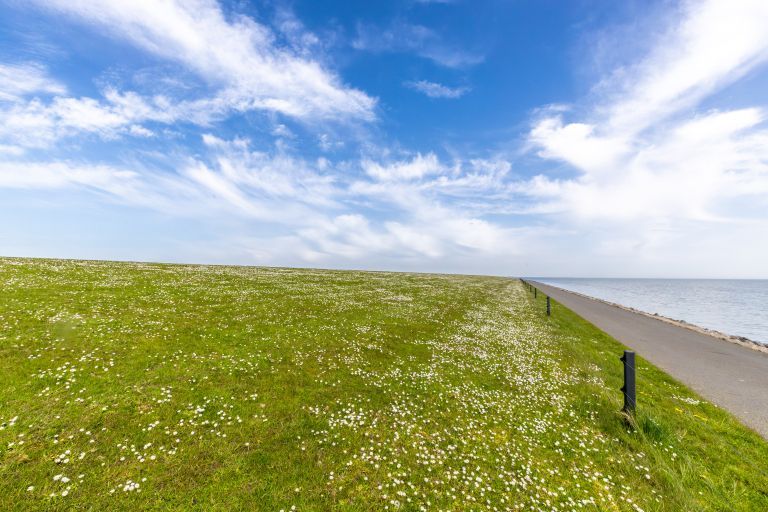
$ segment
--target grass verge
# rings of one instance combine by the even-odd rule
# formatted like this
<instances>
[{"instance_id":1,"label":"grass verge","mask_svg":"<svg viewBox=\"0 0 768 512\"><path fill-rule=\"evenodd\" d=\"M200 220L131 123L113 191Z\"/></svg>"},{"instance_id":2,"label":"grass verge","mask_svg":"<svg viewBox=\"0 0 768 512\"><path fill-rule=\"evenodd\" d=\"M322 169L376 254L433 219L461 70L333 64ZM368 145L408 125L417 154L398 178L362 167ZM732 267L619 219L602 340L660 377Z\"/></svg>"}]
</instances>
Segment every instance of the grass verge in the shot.
<instances>
[{"instance_id":1,"label":"grass verge","mask_svg":"<svg viewBox=\"0 0 768 512\"><path fill-rule=\"evenodd\" d=\"M0 510L135 509L184 510L600 510L768 510L768 443L642 359L638 359L638 415L632 422L621 415L621 345L558 304L551 318L544 315L543 296L536 301L518 281L505 278L42 260L0 259Z\"/></svg>"}]
</instances>

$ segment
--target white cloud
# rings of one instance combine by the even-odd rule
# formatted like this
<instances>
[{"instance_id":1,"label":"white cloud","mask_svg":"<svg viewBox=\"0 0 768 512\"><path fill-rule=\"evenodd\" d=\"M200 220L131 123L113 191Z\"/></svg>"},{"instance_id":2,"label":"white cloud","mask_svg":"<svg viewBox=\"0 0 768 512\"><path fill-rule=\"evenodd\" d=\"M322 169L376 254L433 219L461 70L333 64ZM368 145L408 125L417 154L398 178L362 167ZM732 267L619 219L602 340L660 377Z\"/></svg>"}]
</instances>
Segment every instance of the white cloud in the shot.
<instances>
[{"instance_id":1,"label":"white cloud","mask_svg":"<svg viewBox=\"0 0 768 512\"><path fill-rule=\"evenodd\" d=\"M405 86L420 92L432 98L446 98L455 99L460 97L467 93L470 89L467 87L457 87L453 88L437 83L424 80L417 81L409 81L404 83Z\"/></svg>"},{"instance_id":2,"label":"white cloud","mask_svg":"<svg viewBox=\"0 0 768 512\"><path fill-rule=\"evenodd\" d=\"M506 208L511 198L503 179L510 169L509 163L501 160L484 160L456 161L451 166L440 162L435 154L422 155L418 153L408 160L395 161L384 164L366 160L362 164L366 174L374 180L359 180L352 183L347 190L356 197L366 197L375 204L380 204L392 220L385 221L386 232L395 237L392 242L394 247L403 246L416 250L424 257L433 258L453 257L458 254L473 253L479 256L514 254L519 250L517 235L514 231L482 218L484 214Z\"/></svg>"},{"instance_id":3,"label":"white cloud","mask_svg":"<svg viewBox=\"0 0 768 512\"><path fill-rule=\"evenodd\" d=\"M229 224L237 219L275 230L274 244L258 249L254 244L246 243L247 251L262 262L288 261L327 265L368 266L374 260L391 265L399 261L415 262L455 257L459 254L496 257L517 252L517 234L481 217L485 208L473 209L454 202L456 198L484 199L504 187L500 180L509 170L509 163L481 160L444 164L432 153L383 163L365 160L359 162L331 163L324 159L310 162L279 150L267 152L253 150L248 139L225 140L208 134L203 137L204 153L194 157L172 156L167 163L175 163L175 169L164 170L126 165L102 165L72 162L22 162L0 161L0 188L30 188L43 189L75 187L96 192L105 199L186 217L205 219L226 219ZM338 168L348 171L356 166L359 172L345 176Z\"/></svg>"},{"instance_id":4,"label":"white cloud","mask_svg":"<svg viewBox=\"0 0 768 512\"><path fill-rule=\"evenodd\" d=\"M383 28L371 25L361 24L357 26L357 37L353 43L355 49L374 52L394 52L413 53L423 58L428 59L441 66L452 68L460 68L469 67L481 63L484 59L483 55L447 45L437 32L425 26L398 21L387 28Z\"/></svg>"},{"instance_id":5,"label":"white cloud","mask_svg":"<svg viewBox=\"0 0 768 512\"><path fill-rule=\"evenodd\" d=\"M154 132L140 125L134 124L129 127L129 133L134 136L148 138L154 136Z\"/></svg>"},{"instance_id":6,"label":"white cloud","mask_svg":"<svg viewBox=\"0 0 768 512\"><path fill-rule=\"evenodd\" d=\"M450 165L440 161L434 153L423 154L417 153L409 159L388 161L384 163L365 158L361 163L363 169L372 180L355 180L348 189L353 193L379 198L386 198L411 207L421 203L424 197L429 195L468 211L487 212L505 212L514 199L514 195L529 189L526 184L522 190L518 183L507 180L512 165L506 160L501 158L493 159L482 159L456 160Z\"/></svg>"},{"instance_id":7,"label":"white cloud","mask_svg":"<svg viewBox=\"0 0 768 512\"><path fill-rule=\"evenodd\" d=\"M596 126L584 123L575 123L563 124L562 116L543 118L534 126L529 135L530 140L539 150L539 157L561 159L586 172L592 173L613 171L618 158L625 154L628 148L628 141L620 135L595 135Z\"/></svg>"},{"instance_id":8,"label":"white cloud","mask_svg":"<svg viewBox=\"0 0 768 512\"><path fill-rule=\"evenodd\" d=\"M768 151L764 143L768 138L762 107L690 112L705 98L768 60L768 4L760 1L709 1L686 5L685 16L642 61L600 86L605 99L594 106L586 122L564 123L564 113L547 114L536 122L529 135L529 140L543 158L565 161L578 169L578 176L570 180L551 181L541 175L530 182L529 194L550 199L541 210L568 212L581 219L634 222L649 226L662 219L669 223L697 220L721 221L755 214L753 209L736 210L728 207L728 201L738 197L746 201L765 190L768 177Z\"/></svg>"},{"instance_id":9,"label":"white cloud","mask_svg":"<svg viewBox=\"0 0 768 512\"><path fill-rule=\"evenodd\" d=\"M421 255L434 259L443 256L444 250L441 240L431 231L425 231L416 226L408 225L398 222L387 222L386 229L392 236L395 242L394 247L404 247Z\"/></svg>"},{"instance_id":10,"label":"white cloud","mask_svg":"<svg viewBox=\"0 0 768 512\"><path fill-rule=\"evenodd\" d=\"M368 175L380 181L404 181L418 179L442 172L443 168L434 153L429 153L423 156L420 153L410 160L395 162L388 165L384 165L370 160L363 161L363 167Z\"/></svg>"},{"instance_id":11,"label":"white cloud","mask_svg":"<svg viewBox=\"0 0 768 512\"><path fill-rule=\"evenodd\" d=\"M37 0L44 6L100 28L110 35L127 41L163 59L179 63L197 74L219 90L217 100L228 108L243 111L255 109L273 111L302 119L323 118L360 119L371 120L374 116L375 100L358 90L344 86L337 75L310 59L275 44L274 36L268 28L243 15L226 16L215 0L165 1L137 0L129 2L110 0L95 3L85 0ZM299 27L287 21L294 38Z\"/></svg>"},{"instance_id":12,"label":"white cloud","mask_svg":"<svg viewBox=\"0 0 768 512\"><path fill-rule=\"evenodd\" d=\"M46 68L38 63L4 64L0 62L0 101L17 100L27 95L35 93L56 94L62 94L66 93L66 87L58 81L49 76Z\"/></svg>"},{"instance_id":13,"label":"white cloud","mask_svg":"<svg viewBox=\"0 0 768 512\"><path fill-rule=\"evenodd\" d=\"M193 118L195 116L185 105L170 107L167 99L162 97L144 98L134 93L123 93L109 89L105 93L105 102L90 98L55 97L47 103L39 99L12 102L0 109L0 140L27 147L46 147L60 138L85 132L97 134L105 138L111 138L123 133L145 137L150 134L149 130L137 123L152 121L169 123L181 118L184 113Z\"/></svg>"},{"instance_id":14,"label":"white cloud","mask_svg":"<svg viewBox=\"0 0 768 512\"><path fill-rule=\"evenodd\" d=\"M276 137L288 139L292 139L296 137L294 133L284 124L277 124L272 131L272 135Z\"/></svg>"},{"instance_id":15,"label":"white cloud","mask_svg":"<svg viewBox=\"0 0 768 512\"><path fill-rule=\"evenodd\" d=\"M549 256L541 260L541 268L558 267L562 274L668 276L753 276L762 274L754 252L762 243L754 239L768 224L768 133L766 105L713 109L700 106L728 86L765 65L768 58L768 3L760 1L710 1L682 4L681 19L657 40L645 57L633 65L623 67L597 85L594 104L540 111L527 140L542 159L566 162L576 169L573 178L540 175L513 186L532 200L528 212L543 215L565 231L558 240L550 240ZM583 112L582 119L565 122L575 111ZM728 104L722 98L714 104Z\"/></svg>"},{"instance_id":16,"label":"white cloud","mask_svg":"<svg viewBox=\"0 0 768 512\"><path fill-rule=\"evenodd\" d=\"M335 196L340 193L334 182L333 177L318 170L316 165L281 151L270 153L252 150L248 140L242 139L227 141L208 134L203 137L204 144L212 150L217 173L232 184L245 190L252 196L258 196L275 200L282 199L315 206L332 207L336 206Z\"/></svg>"},{"instance_id":17,"label":"white cloud","mask_svg":"<svg viewBox=\"0 0 768 512\"><path fill-rule=\"evenodd\" d=\"M315 259L321 260L323 256L341 257L347 259L359 259L369 254L394 249L386 233L378 233L373 230L368 219L360 214L343 214L329 220L321 220L308 227L299 230L298 234L304 244L309 244L311 253Z\"/></svg>"},{"instance_id":18,"label":"white cloud","mask_svg":"<svg viewBox=\"0 0 768 512\"><path fill-rule=\"evenodd\" d=\"M280 154L270 154L251 151L246 140L225 141L212 136L206 136L205 144L211 150L207 157L185 157L177 155L168 158L167 164L175 165L170 169L146 167L135 163L119 165L86 163L71 161L24 161L0 160L0 188L35 189L78 188L97 192L107 199L181 216L206 218L227 217L253 219L293 227L306 225L309 219L323 218L326 210L336 208L333 197L339 194L331 180L317 173L305 161Z\"/></svg>"},{"instance_id":19,"label":"white cloud","mask_svg":"<svg viewBox=\"0 0 768 512\"><path fill-rule=\"evenodd\" d=\"M280 223L291 230L289 246L314 262L338 262L340 258L353 262L373 255L392 258L439 258L457 251L484 254L504 254L517 249L513 232L473 215L470 209L449 207L442 199L463 193L474 198L483 197L502 186L499 180L509 171L509 163L478 160L446 166L433 154L415 154L409 159L381 163L368 159L358 163L366 174L356 179L346 180L337 172L334 179L325 174L328 165L325 161L310 163L282 153L270 154L251 150L249 141L242 139L227 141L207 134L203 140L213 153L211 165L196 161L184 173L222 200L248 216ZM370 216L360 212L360 202L370 202L373 210ZM377 213L374 204L386 204L385 213Z\"/></svg>"},{"instance_id":20,"label":"white cloud","mask_svg":"<svg viewBox=\"0 0 768 512\"><path fill-rule=\"evenodd\" d=\"M694 106L704 98L725 85L735 82L768 58L768 32L765 28L768 17L768 3L761 0L709 0L685 3L682 19L657 44L646 58L618 75L614 102L606 106L607 126L611 131L634 134L685 108Z\"/></svg>"},{"instance_id":21,"label":"white cloud","mask_svg":"<svg viewBox=\"0 0 768 512\"><path fill-rule=\"evenodd\" d=\"M24 162L0 161L0 188L31 188L42 189L60 188L68 186L78 186L109 193L122 198L136 198L140 195L138 191L140 179L140 175L133 171L105 165L85 165L67 162Z\"/></svg>"},{"instance_id":22,"label":"white cloud","mask_svg":"<svg viewBox=\"0 0 768 512\"><path fill-rule=\"evenodd\" d=\"M24 154L25 148L18 146L14 145L0 144L0 154L12 156L20 156Z\"/></svg>"},{"instance_id":23,"label":"white cloud","mask_svg":"<svg viewBox=\"0 0 768 512\"><path fill-rule=\"evenodd\" d=\"M317 56L318 50L322 48L324 41L315 34L307 30L303 23L296 17L293 11L284 6L278 6L274 22L277 32L282 35L293 50L299 55L313 58Z\"/></svg>"},{"instance_id":24,"label":"white cloud","mask_svg":"<svg viewBox=\"0 0 768 512\"><path fill-rule=\"evenodd\" d=\"M350 261L362 261L366 258L388 259L402 262L411 259L424 261L455 257L457 253L474 254L479 257L493 255L514 254L519 250L513 233L483 220L465 217L449 209L441 209L440 214L426 218L410 216L400 221L389 220L374 226L370 219L360 214L344 214L331 219L321 220L306 228L299 230L297 241L312 256L313 261L338 262L340 258Z\"/></svg>"}]
</instances>

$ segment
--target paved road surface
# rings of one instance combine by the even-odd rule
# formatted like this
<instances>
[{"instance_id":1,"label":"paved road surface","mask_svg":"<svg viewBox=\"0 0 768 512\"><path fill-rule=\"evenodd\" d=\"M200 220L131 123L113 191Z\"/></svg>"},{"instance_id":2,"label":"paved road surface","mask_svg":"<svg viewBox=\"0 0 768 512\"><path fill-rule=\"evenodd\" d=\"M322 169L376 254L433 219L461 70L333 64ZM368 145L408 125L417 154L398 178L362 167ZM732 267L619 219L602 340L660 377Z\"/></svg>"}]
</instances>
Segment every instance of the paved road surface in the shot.
<instances>
[{"instance_id":1,"label":"paved road surface","mask_svg":"<svg viewBox=\"0 0 768 512\"><path fill-rule=\"evenodd\" d=\"M535 282L536 287L599 328L614 337L646 359L695 390L704 397L733 413L744 423L768 439L768 354L747 348L681 327L544 284Z\"/></svg>"}]
</instances>

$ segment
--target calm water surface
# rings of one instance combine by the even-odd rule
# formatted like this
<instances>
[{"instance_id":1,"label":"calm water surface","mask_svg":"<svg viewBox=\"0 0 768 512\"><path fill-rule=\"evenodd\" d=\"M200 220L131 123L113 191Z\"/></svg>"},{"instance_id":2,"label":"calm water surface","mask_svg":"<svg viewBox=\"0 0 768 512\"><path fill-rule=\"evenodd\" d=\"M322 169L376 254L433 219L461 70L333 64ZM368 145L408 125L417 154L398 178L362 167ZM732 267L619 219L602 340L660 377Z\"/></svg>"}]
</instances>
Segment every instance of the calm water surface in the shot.
<instances>
[{"instance_id":1,"label":"calm water surface","mask_svg":"<svg viewBox=\"0 0 768 512\"><path fill-rule=\"evenodd\" d=\"M768 345L768 280L709 280L687 279L632 279L594 278L536 278L538 281L633 308L649 313L655 313L733 335L742 336Z\"/></svg>"}]
</instances>

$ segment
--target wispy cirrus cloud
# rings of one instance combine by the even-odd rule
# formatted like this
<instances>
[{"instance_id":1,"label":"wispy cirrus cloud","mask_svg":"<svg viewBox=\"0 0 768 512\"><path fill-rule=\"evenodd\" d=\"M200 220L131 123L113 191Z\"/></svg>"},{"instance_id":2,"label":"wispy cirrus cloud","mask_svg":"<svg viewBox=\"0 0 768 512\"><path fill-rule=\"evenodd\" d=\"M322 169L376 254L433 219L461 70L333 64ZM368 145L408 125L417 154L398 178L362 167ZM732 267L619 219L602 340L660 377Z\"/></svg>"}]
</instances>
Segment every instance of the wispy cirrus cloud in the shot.
<instances>
[{"instance_id":1,"label":"wispy cirrus cloud","mask_svg":"<svg viewBox=\"0 0 768 512\"><path fill-rule=\"evenodd\" d=\"M340 193L334 176L323 172L327 163L323 161L308 161L293 154L278 149L270 152L253 150L248 139L225 140L211 134L205 134L202 141L211 153L212 168L225 179L242 190L246 195L273 201L282 200L286 202L332 208L337 206L337 197Z\"/></svg>"},{"instance_id":2,"label":"wispy cirrus cloud","mask_svg":"<svg viewBox=\"0 0 768 512\"><path fill-rule=\"evenodd\" d=\"M341 193L334 185L332 177L322 175L322 164L309 162L280 152L267 153L251 150L249 141L243 139L225 140L205 134L203 144L208 151L201 155L176 153L151 165L142 165L133 160L121 163L96 163L74 159L38 160L0 159L0 188L21 189L80 189L96 193L104 199L151 209L170 214L196 218L227 216L266 221L285 226L304 225L306 219L324 215L323 211L336 209L335 198Z\"/></svg>"},{"instance_id":3,"label":"wispy cirrus cloud","mask_svg":"<svg viewBox=\"0 0 768 512\"><path fill-rule=\"evenodd\" d=\"M102 30L105 34L128 42L162 59L180 64L196 74L217 90L216 102L237 111L258 110L272 111L299 119L325 118L373 120L376 100L358 90L344 85L339 77L295 48L285 48L276 44L274 33L267 27L246 16L226 17L220 5L215 0L169 1L160 3L147 0L128 1L110 0L95 3L84 0L36 0L38 4ZM300 41L300 27L286 19L283 25L294 41ZM304 43L312 42L304 37Z\"/></svg>"},{"instance_id":4,"label":"wispy cirrus cloud","mask_svg":"<svg viewBox=\"0 0 768 512\"><path fill-rule=\"evenodd\" d=\"M0 101L16 100L30 94L43 93L48 95L55 94L65 94L66 90L65 85L50 76L45 66L39 63L32 62L14 63L0 63Z\"/></svg>"},{"instance_id":5,"label":"wispy cirrus cloud","mask_svg":"<svg viewBox=\"0 0 768 512\"><path fill-rule=\"evenodd\" d=\"M403 161L398 161L383 165L381 163L365 159L362 163L363 168L369 176L379 181L389 182L390 181L408 181L421 179L427 176L442 173L444 169L433 152L426 155L417 154L412 159Z\"/></svg>"},{"instance_id":6,"label":"wispy cirrus cloud","mask_svg":"<svg viewBox=\"0 0 768 512\"><path fill-rule=\"evenodd\" d=\"M765 105L729 110L696 110L701 101L768 61L768 3L748 0L735 2L710 1L686 4L683 19L659 40L645 58L602 83L599 100L582 121L565 122L566 113L544 111L529 133L529 141L542 158L567 162L578 170L577 178L549 183L542 177L535 179L534 193L553 199L548 207L574 213L583 218L691 220L738 218L739 212L723 207L731 197L754 198L764 190L768 172L768 152L764 143L768 138Z\"/></svg>"},{"instance_id":7,"label":"wispy cirrus cloud","mask_svg":"<svg viewBox=\"0 0 768 512\"><path fill-rule=\"evenodd\" d=\"M0 161L0 187L21 189L28 188L60 188L68 186L78 186L111 193L115 195L124 197L136 190L136 186L141 180L140 174L131 170L108 165L96 165L68 162L28 162Z\"/></svg>"},{"instance_id":8,"label":"wispy cirrus cloud","mask_svg":"<svg viewBox=\"0 0 768 512\"><path fill-rule=\"evenodd\" d=\"M515 231L483 219L483 215L494 210L493 202L502 210L511 196L503 179L511 167L504 160L475 160L444 163L433 153L411 155L407 158L382 161L367 159L339 164L347 170L358 168L364 172L343 177L325 161L309 161L278 153L269 154L250 150L250 142L244 139L224 140L208 135L204 143L212 150L209 161L194 160L181 173L221 201L220 206L249 217L270 220L286 227L287 231L278 247L289 247L308 262L338 262L339 258L352 262L368 256L435 259L452 255L457 251L491 255L509 254L517 248ZM477 199L478 208L471 207ZM275 249L267 252L273 257Z\"/></svg>"},{"instance_id":9,"label":"wispy cirrus cloud","mask_svg":"<svg viewBox=\"0 0 768 512\"><path fill-rule=\"evenodd\" d=\"M141 123L154 122L168 124L178 121L208 123L217 109L206 102L173 102L165 96L146 97L133 92L121 92L110 88L103 91L103 98L56 96L46 99L36 98L30 99L18 98L0 105L0 141L24 148L46 148L62 138L86 134L93 134L107 140L123 135L147 137L153 133Z\"/></svg>"},{"instance_id":10,"label":"wispy cirrus cloud","mask_svg":"<svg viewBox=\"0 0 768 512\"><path fill-rule=\"evenodd\" d=\"M542 174L515 186L532 200L528 212L546 217L565 231L556 247L585 243L577 269L601 261L608 266L623 262L616 275L705 275L719 269L720 275L738 275L750 257L733 250L733 246L765 247L753 239L768 226L768 104L714 109L701 106L729 86L768 62L768 4L762 1L710 1L683 3L678 21L651 43L646 56L613 72L599 83L590 101L571 109L560 107L540 109L528 134L528 144L543 160L570 164L576 176L552 178ZM565 234L569 229L578 234L579 242Z\"/></svg>"},{"instance_id":11,"label":"wispy cirrus cloud","mask_svg":"<svg viewBox=\"0 0 768 512\"><path fill-rule=\"evenodd\" d=\"M483 62L484 55L453 46L445 42L440 34L425 26L399 20L384 28L368 24L358 24L356 38L352 44L355 49L380 53L386 52L405 53L411 53L430 60L441 66L451 68L463 68L472 66Z\"/></svg>"},{"instance_id":12,"label":"wispy cirrus cloud","mask_svg":"<svg viewBox=\"0 0 768 512\"><path fill-rule=\"evenodd\" d=\"M196 155L175 154L168 162L170 170L127 164L98 164L74 161L26 161L0 160L0 188L45 189L77 189L90 191L105 199L184 217L207 219L219 217L269 223L277 233L271 243L257 252L262 262L288 261L331 264L354 264L364 258L373 256L391 259L433 260L453 256L458 252L491 255L507 254L517 246L515 232L482 218L489 210L489 196L504 192L503 177L510 168L507 162L482 160L443 162L434 154L414 154L399 160L364 159L333 164L323 159L310 161L279 149L268 152L253 149L251 141L241 138L227 140L207 133L203 138L204 153ZM471 204L482 199L484 206L474 209ZM342 174L333 165L346 169Z\"/></svg>"},{"instance_id":13,"label":"wispy cirrus cloud","mask_svg":"<svg viewBox=\"0 0 768 512\"><path fill-rule=\"evenodd\" d=\"M410 81L404 82L404 86L422 93L431 98L439 98L456 99L461 97L470 91L470 88L465 86L455 87L449 87L438 83L425 80L420 80L416 81Z\"/></svg>"}]
</instances>

